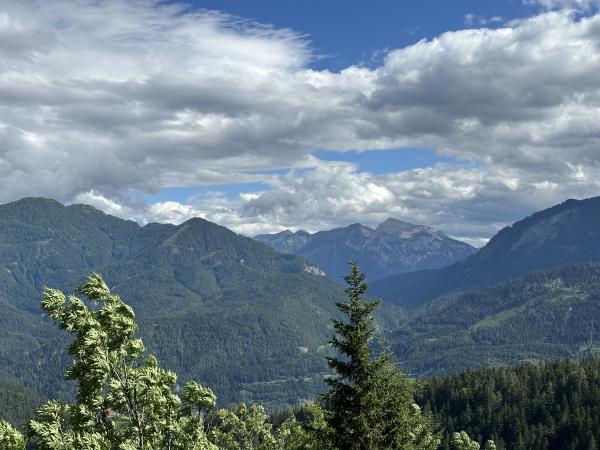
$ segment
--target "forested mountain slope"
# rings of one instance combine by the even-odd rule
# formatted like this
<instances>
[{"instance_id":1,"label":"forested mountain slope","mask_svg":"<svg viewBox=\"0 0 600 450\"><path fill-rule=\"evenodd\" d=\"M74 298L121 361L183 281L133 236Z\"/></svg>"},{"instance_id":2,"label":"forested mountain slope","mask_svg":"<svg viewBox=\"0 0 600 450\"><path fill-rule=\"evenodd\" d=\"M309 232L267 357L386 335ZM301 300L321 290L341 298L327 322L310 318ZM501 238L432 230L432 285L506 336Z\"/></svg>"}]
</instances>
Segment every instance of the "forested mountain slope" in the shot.
<instances>
[{"instance_id":1,"label":"forested mountain slope","mask_svg":"<svg viewBox=\"0 0 600 450\"><path fill-rule=\"evenodd\" d=\"M302 230L293 233L289 230L274 234L259 235L254 238L268 244L280 252L296 254L316 263L328 276L339 282L347 272L349 260L358 261L370 280L374 280L398 273L426 269L439 268L463 259L475 252L475 248L463 242L450 238L438 230L422 225L416 225L389 218L374 229L360 224L353 224L346 227L323 231L312 234Z\"/></svg>"},{"instance_id":2,"label":"forested mountain slope","mask_svg":"<svg viewBox=\"0 0 600 450\"><path fill-rule=\"evenodd\" d=\"M29 198L0 206L0 304L4 312L0 317L0 368L48 396L61 394L61 375L66 367L63 338L42 316L39 304L42 286L49 285L66 290L76 285L91 271L101 272L113 290L133 305L139 320L141 334L151 351L157 354L164 365L177 371L183 381L193 377L214 388L223 403L242 399L294 403L296 399L314 395L321 386L322 375L325 370L324 353L335 302L344 296L339 287L324 277L307 273L307 262L295 256L279 254L267 246L201 219L193 219L180 225L151 224L141 227L134 222L118 219L85 205L64 206L53 200Z\"/></svg>"},{"instance_id":3,"label":"forested mountain slope","mask_svg":"<svg viewBox=\"0 0 600 450\"><path fill-rule=\"evenodd\" d=\"M426 376L441 372L454 372L469 367L479 367L508 365L535 360L545 360L563 357L582 357L597 354L600 350L600 263L583 263L543 272L534 272L521 279L513 280L489 287L454 293L437 299L420 310L405 324L389 335L392 346L401 361L405 361L405 370L420 376Z\"/></svg>"},{"instance_id":4,"label":"forested mountain slope","mask_svg":"<svg viewBox=\"0 0 600 450\"><path fill-rule=\"evenodd\" d=\"M25 426L28 420L32 417L34 413L45 401L40 395L11 379L0 376L0 420L4 420L18 426Z\"/></svg>"},{"instance_id":5,"label":"forested mountain slope","mask_svg":"<svg viewBox=\"0 0 600 450\"><path fill-rule=\"evenodd\" d=\"M498 282L525 275L534 270L541 270L577 262L600 261L600 197L583 200L571 200L534 214L502 230L490 240L488 244L473 255L462 261L441 269L401 274L376 281L371 285L371 294L398 304L414 306L424 303L454 290L490 285Z\"/></svg>"}]
</instances>

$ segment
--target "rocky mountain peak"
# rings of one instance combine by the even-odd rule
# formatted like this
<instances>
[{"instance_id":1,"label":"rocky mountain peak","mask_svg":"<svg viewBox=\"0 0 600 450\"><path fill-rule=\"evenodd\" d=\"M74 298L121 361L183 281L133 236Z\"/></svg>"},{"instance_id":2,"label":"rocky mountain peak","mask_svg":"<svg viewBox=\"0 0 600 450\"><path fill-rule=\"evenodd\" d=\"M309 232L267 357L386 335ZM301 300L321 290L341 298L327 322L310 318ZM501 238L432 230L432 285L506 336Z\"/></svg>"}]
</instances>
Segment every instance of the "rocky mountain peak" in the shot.
<instances>
[{"instance_id":1,"label":"rocky mountain peak","mask_svg":"<svg viewBox=\"0 0 600 450\"><path fill-rule=\"evenodd\" d=\"M255 238L282 252L293 253L315 263L334 279L339 280L346 274L348 261L353 260L358 261L362 270L366 272L371 280L396 273L441 267L471 255L476 250L467 244L451 239L433 228L423 225L416 225L393 218L389 218L374 229L358 223L351 224L345 227L322 231L312 234L298 232L289 234L284 232L270 235L260 235Z\"/></svg>"},{"instance_id":2,"label":"rocky mountain peak","mask_svg":"<svg viewBox=\"0 0 600 450\"><path fill-rule=\"evenodd\" d=\"M290 236L294 234L291 230L287 229L280 232L274 234L274 236L278 236L285 237Z\"/></svg>"},{"instance_id":3,"label":"rocky mountain peak","mask_svg":"<svg viewBox=\"0 0 600 450\"><path fill-rule=\"evenodd\" d=\"M423 225L416 225L396 219L390 217L380 224L375 230L377 234L393 235L397 238L402 238L404 239L409 238L419 233L425 233L438 236L443 234L429 226Z\"/></svg>"}]
</instances>

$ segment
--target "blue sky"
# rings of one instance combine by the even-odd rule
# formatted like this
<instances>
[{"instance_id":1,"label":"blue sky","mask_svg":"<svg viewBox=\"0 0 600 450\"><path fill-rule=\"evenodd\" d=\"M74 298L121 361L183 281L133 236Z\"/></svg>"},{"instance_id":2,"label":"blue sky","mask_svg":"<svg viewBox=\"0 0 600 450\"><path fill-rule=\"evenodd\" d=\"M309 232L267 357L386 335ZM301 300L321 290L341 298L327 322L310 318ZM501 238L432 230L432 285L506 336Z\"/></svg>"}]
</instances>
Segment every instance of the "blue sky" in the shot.
<instances>
[{"instance_id":1,"label":"blue sky","mask_svg":"<svg viewBox=\"0 0 600 450\"><path fill-rule=\"evenodd\" d=\"M374 152L362 151L351 151L342 153L324 150L316 150L312 153L320 160L327 161L347 163L355 166L358 172L366 172L374 174L387 174L419 168L424 168L443 163L448 165L465 167L477 165L475 161L463 162L452 157L437 155L433 149L419 148L401 148ZM146 195L145 199L150 203L165 201L172 201L185 203L204 196L220 196L233 201L239 197L240 193L262 191L268 190L270 185L266 182L254 183L233 183L222 183L205 186L171 187L162 189L156 193ZM256 172L269 175L284 175L289 171L286 169L276 169ZM307 169L294 171L297 174L305 173Z\"/></svg>"},{"instance_id":2,"label":"blue sky","mask_svg":"<svg viewBox=\"0 0 600 450\"><path fill-rule=\"evenodd\" d=\"M76 0L4 0L0 33L0 202L10 202L24 196L49 196L65 203L89 203L111 214L145 223L155 221L179 223L197 215L248 235L300 228L313 231L357 223L374 226L388 217L435 226L450 235L480 245L504 226L536 211L568 199L600 195L600 27L599 0L431 0L417 1L265 0L213 0L188 3L142 0L80 2Z\"/></svg>"},{"instance_id":3,"label":"blue sky","mask_svg":"<svg viewBox=\"0 0 600 450\"><path fill-rule=\"evenodd\" d=\"M192 1L193 7L217 10L252 19L264 24L270 24L277 28L291 28L307 36L318 57L310 65L315 68L337 71L354 64L374 65L381 58L386 50L405 47L425 38L430 39L444 32L461 29L467 26L479 26L482 19L487 26L498 26L505 21L529 15L536 11L537 7L524 5L520 0L421 0L417 1L401 0L247 0ZM501 17L503 22L489 22L493 17ZM469 14L473 16L472 23L465 23Z\"/></svg>"}]
</instances>

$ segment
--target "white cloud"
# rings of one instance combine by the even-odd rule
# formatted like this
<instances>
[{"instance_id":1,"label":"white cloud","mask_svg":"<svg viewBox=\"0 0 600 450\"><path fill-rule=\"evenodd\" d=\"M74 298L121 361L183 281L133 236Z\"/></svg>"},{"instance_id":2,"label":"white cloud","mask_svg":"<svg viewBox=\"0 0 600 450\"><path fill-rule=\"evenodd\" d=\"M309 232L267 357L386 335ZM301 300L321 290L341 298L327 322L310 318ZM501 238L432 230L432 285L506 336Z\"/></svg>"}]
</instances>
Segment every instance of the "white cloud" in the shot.
<instances>
[{"instance_id":1,"label":"white cloud","mask_svg":"<svg viewBox=\"0 0 600 450\"><path fill-rule=\"evenodd\" d=\"M469 13L464 16L464 21L465 25L469 26L473 25L476 21L477 17L476 15L472 13Z\"/></svg>"},{"instance_id":2,"label":"white cloud","mask_svg":"<svg viewBox=\"0 0 600 450\"><path fill-rule=\"evenodd\" d=\"M500 16L495 16L488 18L484 16L480 15L476 15L472 13L469 13L464 16L464 24L469 27L474 26L483 26L497 24L503 22L503 18Z\"/></svg>"},{"instance_id":3,"label":"white cloud","mask_svg":"<svg viewBox=\"0 0 600 450\"><path fill-rule=\"evenodd\" d=\"M99 194L93 190L87 192L78 194L74 199L74 203L79 203L91 205L109 214L121 217L126 216L130 216L133 212L114 201Z\"/></svg>"},{"instance_id":4,"label":"white cloud","mask_svg":"<svg viewBox=\"0 0 600 450\"><path fill-rule=\"evenodd\" d=\"M273 179L273 189L259 193L244 193L237 199L231 200L224 196L213 195L194 199L187 204L165 202L151 206L144 215L152 220L179 223L193 216L201 216L218 223L225 224L234 230L247 235L279 231L284 229L316 231L359 222L369 225L376 225L390 216L413 222L430 224L453 236L474 244L480 245L507 223L518 219L570 196L584 197L594 195L600 188L600 182L581 182L581 167L573 168L570 177L561 183L540 179L533 174L524 176L516 172L507 173L505 168L493 170L482 167L459 167L449 164L439 164L433 167L379 175L360 172L353 166L329 164L313 170L289 173ZM600 170L591 171L586 169L584 178L600 180Z\"/></svg>"},{"instance_id":5,"label":"white cloud","mask_svg":"<svg viewBox=\"0 0 600 450\"><path fill-rule=\"evenodd\" d=\"M214 12L196 11L151 0L82 2L71 0L5 0L0 18L0 201L41 194L67 201L88 201L110 212L140 220L179 221L198 214L247 233L291 225L314 228L358 220L370 223L390 215L438 225L455 235L478 239L522 213L573 196L597 194L600 162L600 15L574 18L568 10L548 12L494 29L471 29L445 33L437 38L388 52L382 64L374 69L352 66L338 73L308 69L311 53L308 43L300 35ZM402 147L426 147L468 163L383 175L360 173L351 166L321 162L312 155L316 148L338 151L387 149ZM168 187L232 183L269 182L272 191L247 193L236 199L215 195L190 201L188 205L164 202L144 206L139 196ZM536 2L549 9L577 4L584 10L593 2L545 2ZM295 169L286 176L273 176L270 169Z\"/></svg>"},{"instance_id":6,"label":"white cloud","mask_svg":"<svg viewBox=\"0 0 600 450\"><path fill-rule=\"evenodd\" d=\"M596 8L600 5L600 0L523 0L523 4L532 6L533 5L541 6L547 10L560 9L568 8L588 12Z\"/></svg>"},{"instance_id":7,"label":"white cloud","mask_svg":"<svg viewBox=\"0 0 600 450\"><path fill-rule=\"evenodd\" d=\"M179 224L194 217L202 216L203 211L197 209L192 206L172 201L166 201L164 202L157 202L151 205L147 214L147 217L152 219L152 221L163 223Z\"/></svg>"}]
</instances>

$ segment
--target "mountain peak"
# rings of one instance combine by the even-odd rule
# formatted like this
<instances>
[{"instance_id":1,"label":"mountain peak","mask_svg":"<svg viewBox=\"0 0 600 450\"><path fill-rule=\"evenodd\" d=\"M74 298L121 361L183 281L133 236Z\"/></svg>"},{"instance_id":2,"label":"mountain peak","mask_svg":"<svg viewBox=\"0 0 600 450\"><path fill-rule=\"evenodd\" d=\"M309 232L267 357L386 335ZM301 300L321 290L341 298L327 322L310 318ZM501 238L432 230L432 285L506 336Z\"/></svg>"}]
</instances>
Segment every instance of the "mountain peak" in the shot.
<instances>
[{"instance_id":1,"label":"mountain peak","mask_svg":"<svg viewBox=\"0 0 600 450\"><path fill-rule=\"evenodd\" d=\"M344 227L320 231L313 234L288 233L284 232L268 235L261 235L254 237L281 252L299 255L315 263L334 279L339 280L346 274L348 261L355 260L360 263L361 270L367 273L372 280L396 273L441 267L466 257L474 252L474 248L464 243L449 238L442 233L428 226L416 225L390 217L374 229L356 222Z\"/></svg>"},{"instance_id":2,"label":"mountain peak","mask_svg":"<svg viewBox=\"0 0 600 450\"><path fill-rule=\"evenodd\" d=\"M423 233L423 232L437 236L443 234L429 226L421 225L417 225L396 219L390 217L380 224L375 231L379 234L394 234L401 238L409 238L418 233Z\"/></svg>"},{"instance_id":3,"label":"mountain peak","mask_svg":"<svg viewBox=\"0 0 600 450\"><path fill-rule=\"evenodd\" d=\"M13 205L19 207L27 205L40 207L42 206L63 207L64 205L58 201L54 199L43 197L24 197L17 200L6 204L3 206L8 206Z\"/></svg>"}]
</instances>

